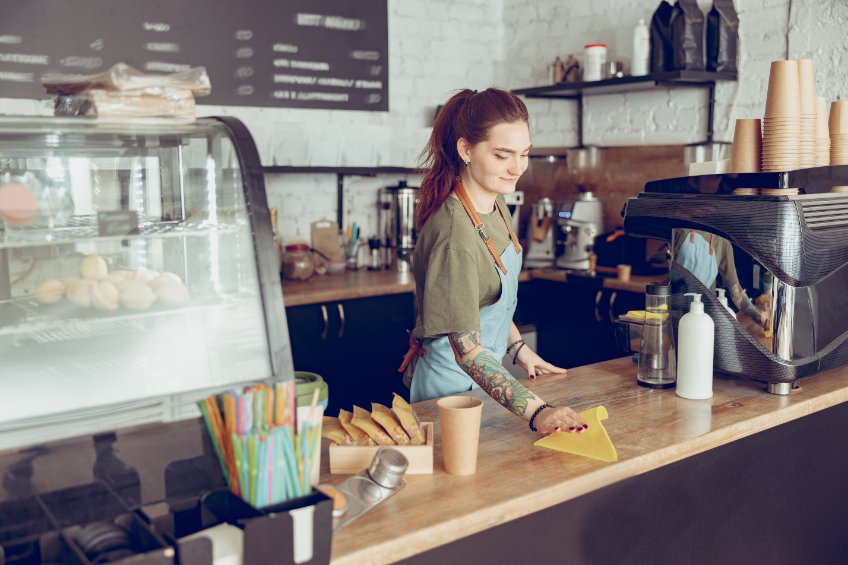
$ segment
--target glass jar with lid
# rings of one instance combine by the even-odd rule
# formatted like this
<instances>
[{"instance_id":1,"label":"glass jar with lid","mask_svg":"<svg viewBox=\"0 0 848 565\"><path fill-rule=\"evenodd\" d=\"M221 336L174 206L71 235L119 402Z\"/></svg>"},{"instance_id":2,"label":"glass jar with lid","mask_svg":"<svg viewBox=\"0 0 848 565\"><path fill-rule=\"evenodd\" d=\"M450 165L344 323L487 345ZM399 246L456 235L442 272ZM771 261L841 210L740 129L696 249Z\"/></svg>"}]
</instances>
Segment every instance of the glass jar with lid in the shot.
<instances>
[{"instance_id":1,"label":"glass jar with lid","mask_svg":"<svg viewBox=\"0 0 848 565\"><path fill-rule=\"evenodd\" d=\"M312 254L308 245L304 243L293 243L285 246L285 251L282 258L282 267L281 271L285 279L292 280L306 280L313 274L315 266Z\"/></svg>"}]
</instances>

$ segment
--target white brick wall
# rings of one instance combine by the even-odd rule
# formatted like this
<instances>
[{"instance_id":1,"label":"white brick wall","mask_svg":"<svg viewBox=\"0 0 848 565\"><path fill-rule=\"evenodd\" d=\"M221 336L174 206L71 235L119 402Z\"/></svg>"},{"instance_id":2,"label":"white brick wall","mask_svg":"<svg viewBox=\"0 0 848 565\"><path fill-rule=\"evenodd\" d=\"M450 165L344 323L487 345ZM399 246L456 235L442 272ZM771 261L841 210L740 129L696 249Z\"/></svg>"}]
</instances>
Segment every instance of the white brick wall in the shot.
<instances>
[{"instance_id":1,"label":"white brick wall","mask_svg":"<svg viewBox=\"0 0 848 565\"><path fill-rule=\"evenodd\" d=\"M255 138L265 165L413 166L427 137L434 109L459 87L481 89L493 84L511 89L546 84L548 63L557 55L579 54L587 41L608 42L611 59L629 59L632 28L641 16L649 20L659 0L465 0L389 0L390 112L362 112L199 106L200 115L229 114L244 120ZM848 52L843 31L848 23L848 3L843 0L796 0L788 21L789 0L734 0L740 16L740 82L721 84L717 88L716 139L730 140L733 118L762 116L770 60L785 57L787 21L789 25L789 54L791 58L812 57L816 65L819 95L844 98L848 84ZM704 90L675 89L589 97L585 101L584 141L604 145L656 144L697 142L703 138L706 122ZM285 239L308 238L309 224L316 219L336 217L336 175L276 175L267 176L269 202L281 210L279 228ZM574 102L530 100L533 141L538 146L574 145L578 133ZM343 216L346 222L358 222L365 237L376 231L376 188L396 183L403 175L383 175L376 177L348 178ZM16 114L51 114L49 102L0 99L0 112ZM705 12L711 7L711 0L698 0ZM420 177L412 175L409 184L418 184Z\"/></svg>"}]
</instances>

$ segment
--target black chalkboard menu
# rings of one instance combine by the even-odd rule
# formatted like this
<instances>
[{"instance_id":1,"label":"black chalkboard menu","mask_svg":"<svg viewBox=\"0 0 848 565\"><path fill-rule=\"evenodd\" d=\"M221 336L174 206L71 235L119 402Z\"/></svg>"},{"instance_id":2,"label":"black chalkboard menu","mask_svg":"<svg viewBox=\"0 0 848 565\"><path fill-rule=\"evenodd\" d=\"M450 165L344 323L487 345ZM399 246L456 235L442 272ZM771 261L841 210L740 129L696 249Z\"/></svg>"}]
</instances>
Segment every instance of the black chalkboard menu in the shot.
<instances>
[{"instance_id":1,"label":"black chalkboard menu","mask_svg":"<svg viewBox=\"0 0 848 565\"><path fill-rule=\"evenodd\" d=\"M39 79L44 73L91 74L103 71L120 61L146 72L173 72L195 66L205 66L211 79L212 94L197 101L202 104L388 111L388 23L387 0L0 0L0 98L47 98Z\"/></svg>"}]
</instances>

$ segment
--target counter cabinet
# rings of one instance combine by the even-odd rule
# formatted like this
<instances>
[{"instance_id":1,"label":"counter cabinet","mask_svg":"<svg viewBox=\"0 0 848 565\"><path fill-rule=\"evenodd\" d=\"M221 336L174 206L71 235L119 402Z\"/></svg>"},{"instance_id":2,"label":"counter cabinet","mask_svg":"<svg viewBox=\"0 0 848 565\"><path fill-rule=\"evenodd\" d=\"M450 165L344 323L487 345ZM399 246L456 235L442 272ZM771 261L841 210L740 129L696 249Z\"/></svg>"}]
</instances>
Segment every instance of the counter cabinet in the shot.
<instances>
[{"instance_id":1,"label":"counter cabinet","mask_svg":"<svg viewBox=\"0 0 848 565\"><path fill-rule=\"evenodd\" d=\"M294 363L297 370L311 371L320 374L329 385L329 402L326 413L335 416L340 408L351 410L353 403L369 410L372 401L390 405L393 391L409 399L409 390L403 385L402 376L397 369L408 347L407 330L413 329L415 321L412 292L383 296L288 307L287 312Z\"/></svg>"}]
</instances>

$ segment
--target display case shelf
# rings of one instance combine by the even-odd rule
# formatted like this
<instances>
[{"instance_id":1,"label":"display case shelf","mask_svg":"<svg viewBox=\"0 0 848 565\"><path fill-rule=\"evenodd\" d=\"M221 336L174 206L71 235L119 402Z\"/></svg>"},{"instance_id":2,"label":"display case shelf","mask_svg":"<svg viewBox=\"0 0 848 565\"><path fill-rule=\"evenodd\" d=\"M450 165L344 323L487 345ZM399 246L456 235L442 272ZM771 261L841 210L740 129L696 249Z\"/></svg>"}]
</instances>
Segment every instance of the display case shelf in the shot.
<instances>
[{"instance_id":1,"label":"display case shelf","mask_svg":"<svg viewBox=\"0 0 848 565\"><path fill-rule=\"evenodd\" d=\"M700 71L679 70L667 72L653 73L642 76L630 76L611 78L597 81L577 82L563 82L552 85L526 88L512 89L512 93L530 98L541 98L575 100L577 104L578 138L578 147L584 147L583 122L583 98L590 95L615 94L664 88L705 88L708 92L708 105L707 128L705 143L713 143L714 127L715 83L719 81L737 81L737 73L724 73Z\"/></svg>"}]
</instances>

